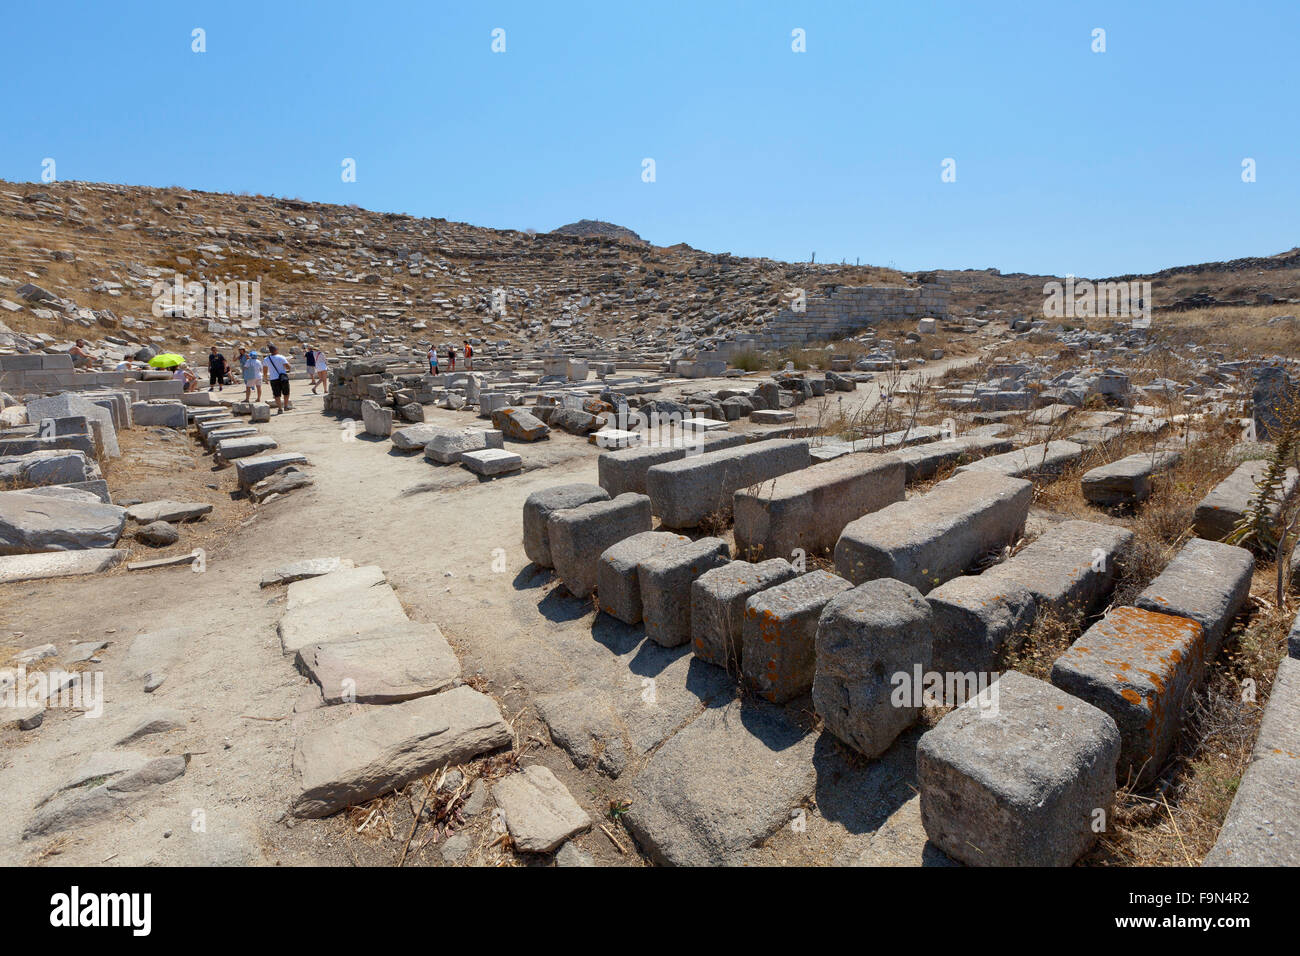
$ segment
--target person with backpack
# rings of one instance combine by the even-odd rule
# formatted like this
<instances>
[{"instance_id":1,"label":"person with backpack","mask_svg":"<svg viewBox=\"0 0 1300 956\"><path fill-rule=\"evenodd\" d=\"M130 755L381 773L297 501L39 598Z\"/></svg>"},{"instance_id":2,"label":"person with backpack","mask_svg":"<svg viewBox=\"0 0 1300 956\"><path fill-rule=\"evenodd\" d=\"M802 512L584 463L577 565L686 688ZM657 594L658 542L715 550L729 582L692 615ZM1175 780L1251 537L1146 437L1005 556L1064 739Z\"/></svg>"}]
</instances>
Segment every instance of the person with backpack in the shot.
<instances>
[{"instance_id":1,"label":"person with backpack","mask_svg":"<svg viewBox=\"0 0 1300 956\"><path fill-rule=\"evenodd\" d=\"M291 368L287 360L278 353L278 348L273 344L268 344L268 354L265 361L266 376L271 386L272 395L279 414L293 409L290 399L289 375Z\"/></svg>"},{"instance_id":2,"label":"person with backpack","mask_svg":"<svg viewBox=\"0 0 1300 956\"><path fill-rule=\"evenodd\" d=\"M315 361L316 351L310 346L304 346L304 362L309 379L312 385L312 393L316 395L318 384L316 374Z\"/></svg>"},{"instance_id":3,"label":"person with backpack","mask_svg":"<svg viewBox=\"0 0 1300 956\"><path fill-rule=\"evenodd\" d=\"M465 361L465 366L467 371L472 371L472 362L473 350L467 339L463 341Z\"/></svg>"}]
</instances>

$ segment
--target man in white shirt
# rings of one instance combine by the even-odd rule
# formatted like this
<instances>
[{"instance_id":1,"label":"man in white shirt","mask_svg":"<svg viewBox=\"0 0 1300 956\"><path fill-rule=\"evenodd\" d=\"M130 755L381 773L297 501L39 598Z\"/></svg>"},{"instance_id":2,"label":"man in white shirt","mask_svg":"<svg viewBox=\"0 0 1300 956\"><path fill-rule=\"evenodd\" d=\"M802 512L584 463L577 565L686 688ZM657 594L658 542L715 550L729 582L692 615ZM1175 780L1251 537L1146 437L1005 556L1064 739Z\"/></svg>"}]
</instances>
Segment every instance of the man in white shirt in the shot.
<instances>
[{"instance_id":1,"label":"man in white shirt","mask_svg":"<svg viewBox=\"0 0 1300 956\"><path fill-rule=\"evenodd\" d=\"M279 414L293 408L290 399L289 374L291 370L290 365L286 358L279 354L277 346L270 343L265 361L266 375L271 387L273 398Z\"/></svg>"}]
</instances>

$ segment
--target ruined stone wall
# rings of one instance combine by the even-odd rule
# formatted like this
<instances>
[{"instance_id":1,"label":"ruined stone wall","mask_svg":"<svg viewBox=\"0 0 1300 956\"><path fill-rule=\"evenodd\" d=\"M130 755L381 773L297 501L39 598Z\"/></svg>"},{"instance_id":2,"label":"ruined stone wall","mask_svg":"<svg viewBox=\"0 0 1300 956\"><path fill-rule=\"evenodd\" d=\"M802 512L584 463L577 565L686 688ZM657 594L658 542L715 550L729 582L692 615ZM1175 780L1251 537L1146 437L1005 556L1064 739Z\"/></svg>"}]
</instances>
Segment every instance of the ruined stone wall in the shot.
<instances>
[{"instance_id":1,"label":"ruined stone wall","mask_svg":"<svg viewBox=\"0 0 1300 956\"><path fill-rule=\"evenodd\" d=\"M882 321L904 321L925 317L948 318L950 287L945 281L913 287L885 285L840 287L829 296L808 296L803 312L783 309L756 335L737 336L734 340L739 346L763 349L776 349L841 338Z\"/></svg>"}]
</instances>

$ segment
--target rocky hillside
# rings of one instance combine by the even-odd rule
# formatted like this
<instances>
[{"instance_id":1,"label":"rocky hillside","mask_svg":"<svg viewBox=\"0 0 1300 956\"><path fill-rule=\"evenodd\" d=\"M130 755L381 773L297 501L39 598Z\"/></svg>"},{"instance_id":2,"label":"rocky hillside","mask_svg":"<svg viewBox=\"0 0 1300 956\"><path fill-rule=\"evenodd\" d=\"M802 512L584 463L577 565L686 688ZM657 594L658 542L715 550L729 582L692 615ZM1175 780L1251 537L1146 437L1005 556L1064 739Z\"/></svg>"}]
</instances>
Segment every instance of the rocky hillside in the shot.
<instances>
[{"instance_id":1,"label":"rocky hillside","mask_svg":"<svg viewBox=\"0 0 1300 956\"><path fill-rule=\"evenodd\" d=\"M843 283L904 282L906 277L887 269L798 264L707 253L682 245L660 249L633 238L536 234L282 198L73 182L52 184L0 184L0 319L14 332L43 334L61 342L83 332L187 349L277 336L325 347L458 342L463 338L508 342L532 350L597 344L670 350L715 335L755 329L778 310L788 290ZM155 306L160 291L179 274L185 282L222 283L260 279L260 318L176 315ZM28 283L41 291L23 296L15 290Z\"/></svg>"}]
</instances>

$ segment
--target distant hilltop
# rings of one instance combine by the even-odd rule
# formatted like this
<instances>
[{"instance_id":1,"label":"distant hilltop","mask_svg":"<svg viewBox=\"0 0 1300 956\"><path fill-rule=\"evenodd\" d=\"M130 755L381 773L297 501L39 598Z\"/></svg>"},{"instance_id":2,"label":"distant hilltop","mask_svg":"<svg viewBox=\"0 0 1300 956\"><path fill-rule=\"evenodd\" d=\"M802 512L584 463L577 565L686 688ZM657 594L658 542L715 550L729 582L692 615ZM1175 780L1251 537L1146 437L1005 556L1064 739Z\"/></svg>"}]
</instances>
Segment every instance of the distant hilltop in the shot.
<instances>
[{"instance_id":1,"label":"distant hilltop","mask_svg":"<svg viewBox=\"0 0 1300 956\"><path fill-rule=\"evenodd\" d=\"M551 231L556 234L582 237L601 236L620 240L636 242L645 242L638 234L627 228L608 222L596 220L583 219L576 222L564 225Z\"/></svg>"}]
</instances>

